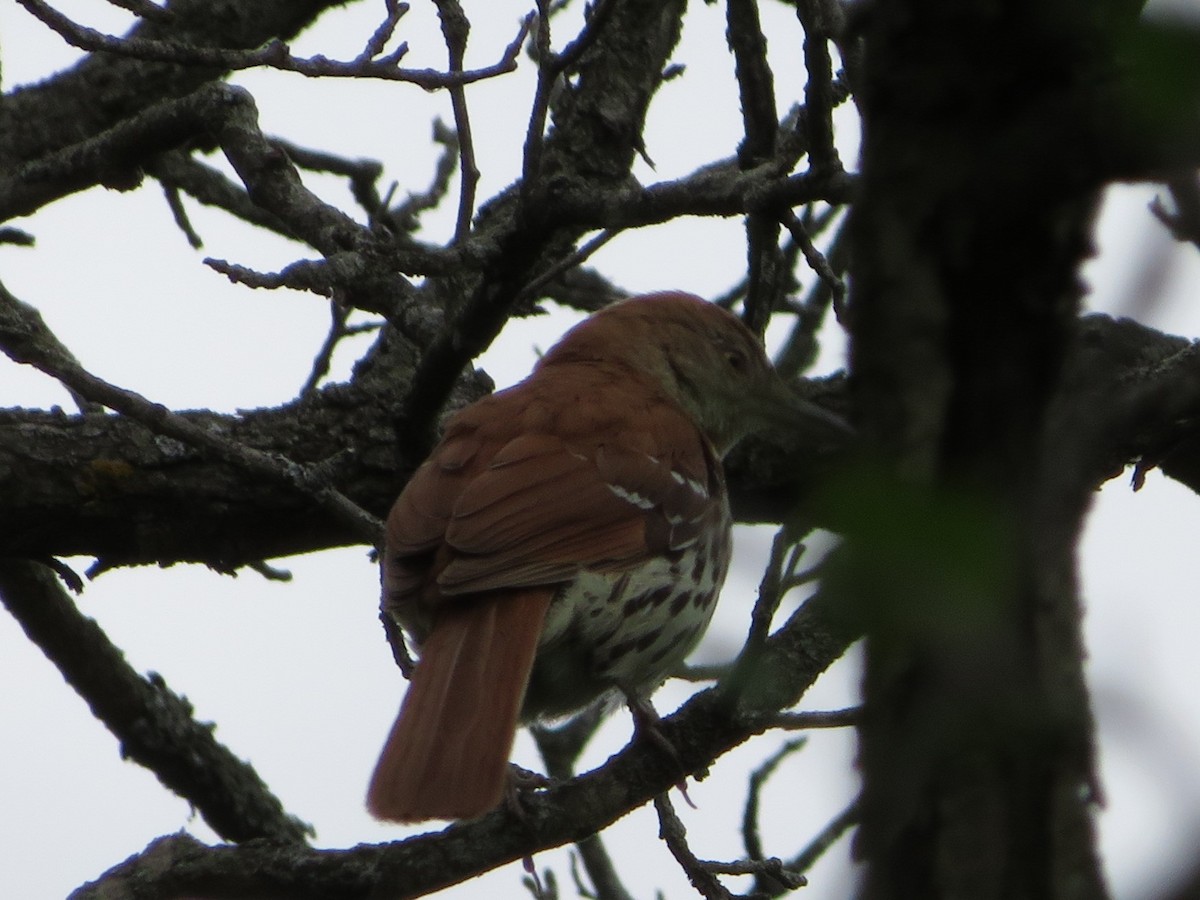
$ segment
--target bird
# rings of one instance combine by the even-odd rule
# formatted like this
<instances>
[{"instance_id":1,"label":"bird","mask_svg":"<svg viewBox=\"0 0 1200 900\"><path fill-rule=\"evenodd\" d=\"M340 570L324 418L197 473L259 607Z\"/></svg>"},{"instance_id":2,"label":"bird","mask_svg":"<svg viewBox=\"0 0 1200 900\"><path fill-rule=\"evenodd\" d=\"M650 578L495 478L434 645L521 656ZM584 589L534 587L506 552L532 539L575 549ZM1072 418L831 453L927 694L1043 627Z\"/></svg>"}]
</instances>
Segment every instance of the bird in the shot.
<instances>
[{"instance_id":1,"label":"bird","mask_svg":"<svg viewBox=\"0 0 1200 900\"><path fill-rule=\"evenodd\" d=\"M772 368L759 339L732 313L691 293L660 292L613 303L580 322L542 357L526 380L465 407L447 420L440 441L398 496L387 519L381 561L382 608L411 636L420 656L368 787L367 809L377 819L399 822L477 818L501 804L508 783L509 757L518 724L559 720L594 704L648 698L694 648L707 626L730 562L732 521L721 460L737 441L755 428L803 417L838 426L838 417L799 397Z\"/></svg>"}]
</instances>

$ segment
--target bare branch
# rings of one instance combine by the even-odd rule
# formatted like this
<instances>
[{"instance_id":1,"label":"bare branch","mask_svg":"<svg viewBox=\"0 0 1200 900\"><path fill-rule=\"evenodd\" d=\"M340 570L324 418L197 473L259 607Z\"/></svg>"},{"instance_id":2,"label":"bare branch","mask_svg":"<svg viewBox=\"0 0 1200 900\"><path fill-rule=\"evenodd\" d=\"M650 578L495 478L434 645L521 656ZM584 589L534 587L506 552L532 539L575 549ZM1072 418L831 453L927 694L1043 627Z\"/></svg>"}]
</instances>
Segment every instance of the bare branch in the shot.
<instances>
[{"instance_id":1,"label":"bare branch","mask_svg":"<svg viewBox=\"0 0 1200 900\"><path fill-rule=\"evenodd\" d=\"M1177 240L1190 242L1200 248L1200 174L1193 172L1181 173L1166 183L1174 202L1175 211L1169 211L1158 197L1151 204L1151 211L1168 229Z\"/></svg>"},{"instance_id":2,"label":"bare branch","mask_svg":"<svg viewBox=\"0 0 1200 900\"><path fill-rule=\"evenodd\" d=\"M533 279L519 292L518 299L536 299L539 293L544 286L565 272L583 263L615 237L619 232L604 231L586 242L573 253L563 258ZM612 299L620 299L615 295Z\"/></svg>"},{"instance_id":3,"label":"bare branch","mask_svg":"<svg viewBox=\"0 0 1200 900\"><path fill-rule=\"evenodd\" d=\"M476 161L468 107L463 84L457 84L449 88L460 156L460 198L453 243L464 241L469 233L474 210L475 194L480 175ZM450 73L462 72L470 28L470 23L458 0L435 0L442 31L447 48ZM528 27L528 18L522 28L522 38Z\"/></svg>"},{"instance_id":4,"label":"bare branch","mask_svg":"<svg viewBox=\"0 0 1200 900\"><path fill-rule=\"evenodd\" d=\"M812 172L840 171L842 167L833 139L832 112L835 102L832 67L828 41L840 25L840 8L826 0L800 0L796 5L797 15L804 30L804 52L806 73L804 122L808 136L808 149Z\"/></svg>"},{"instance_id":5,"label":"bare branch","mask_svg":"<svg viewBox=\"0 0 1200 900\"><path fill-rule=\"evenodd\" d=\"M408 3L402 3L397 0L385 0L385 18L373 33L365 44L364 48L355 61L359 62L373 59L383 54L386 45L391 39L400 20L407 12L410 7Z\"/></svg>"},{"instance_id":6,"label":"bare branch","mask_svg":"<svg viewBox=\"0 0 1200 900\"><path fill-rule=\"evenodd\" d=\"M765 724L769 727L790 730L804 730L830 728L855 727L860 723L862 711L860 707L851 707L837 710L821 711L784 712L767 720L759 720L760 724Z\"/></svg>"},{"instance_id":7,"label":"bare branch","mask_svg":"<svg viewBox=\"0 0 1200 900\"><path fill-rule=\"evenodd\" d=\"M785 758L803 748L807 742L806 736L787 741L774 753L760 764L750 775L746 801L743 812L742 827L743 842L748 858L756 860L764 859L765 855L759 834L758 819L761 796L767 782Z\"/></svg>"},{"instance_id":8,"label":"bare branch","mask_svg":"<svg viewBox=\"0 0 1200 900\"><path fill-rule=\"evenodd\" d=\"M557 90L567 72L577 63L588 48L593 45L614 5L613 0L601 0L585 9L585 25L574 40L560 53L554 54L551 47L550 20L554 11L547 0L538 0L535 39L531 48L538 65L538 79L530 114L523 154L522 196L527 197L540 176L547 117Z\"/></svg>"},{"instance_id":9,"label":"bare branch","mask_svg":"<svg viewBox=\"0 0 1200 900\"><path fill-rule=\"evenodd\" d=\"M183 205L179 190L174 186L163 183L163 192L174 221L185 236L193 249L200 249L203 245L203 241L193 227Z\"/></svg>"},{"instance_id":10,"label":"bare branch","mask_svg":"<svg viewBox=\"0 0 1200 900\"><path fill-rule=\"evenodd\" d=\"M825 826L798 855L788 863L788 869L799 872L805 872L848 830L858 824L860 811L857 799Z\"/></svg>"},{"instance_id":11,"label":"bare branch","mask_svg":"<svg viewBox=\"0 0 1200 900\"><path fill-rule=\"evenodd\" d=\"M360 56L350 61L334 61L321 55L305 58L292 56L288 43L275 39L255 50L237 50L139 38L124 38L106 34L74 22L41 0L17 0L31 13L75 47L88 51L120 54L141 59L187 65L216 67L226 71L265 67L297 73L307 77L367 78L411 83L428 90L446 89L480 81L513 71L526 33L523 26L495 64L477 70L441 72L430 69L405 69L398 65L407 52L407 44L401 44L394 52L378 57ZM379 34L378 30L366 46L371 49Z\"/></svg>"},{"instance_id":12,"label":"bare branch","mask_svg":"<svg viewBox=\"0 0 1200 900\"><path fill-rule=\"evenodd\" d=\"M749 170L774 160L778 123L775 104L774 77L767 59L767 42L762 30L756 0L728 0L727 5L727 39L733 54L741 104L744 136L738 150L738 168ZM779 306L789 289L790 270L784 265L779 243L779 225L776 218L754 208L747 216L745 223L748 267L743 318L752 330L761 335L774 310Z\"/></svg>"},{"instance_id":13,"label":"bare branch","mask_svg":"<svg viewBox=\"0 0 1200 900\"><path fill-rule=\"evenodd\" d=\"M166 787L193 804L212 828L225 840L242 841L260 837L291 844L303 843L312 828L289 815L252 768L215 740L211 726L194 721L191 705L168 688L162 678L152 672L146 679L136 673L95 622L81 614L49 568L32 562L10 559L0 561L0 599L31 639L59 669L65 679L88 704L94 714L120 742L121 754L151 770Z\"/></svg>"},{"instance_id":14,"label":"bare branch","mask_svg":"<svg viewBox=\"0 0 1200 900\"><path fill-rule=\"evenodd\" d=\"M715 876L712 866L701 861L692 851L686 842L686 829L676 813L668 795L664 793L655 798L654 803L659 818L660 828L659 834L697 892L708 900L733 900L733 896L720 882Z\"/></svg>"},{"instance_id":15,"label":"bare branch","mask_svg":"<svg viewBox=\"0 0 1200 900\"><path fill-rule=\"evenodd\" d=\"M37 309L19 300L0 283L0 350L18 363L24 363L37 358L54 358L78 365L73 354L58 338L45 323ZM73 385L47 371L64 386L81 413L94 413L102 411L103 406L91 400Z\"/></svg>"},{"instance_id":16,"label":"bare branch","mask_svg":"<svg viewBox=\"0 0 1200 900\"><path fill-rule=\"evenodd\" d=\"M205 429L134 392L108 384L82 368L74 358L56 343L45 339L46 329L34 310L4 290L0 295L0 349L16 361L31 365L59 380L87 400L107 406L140 423L153 432L175 438L252 472L289 485L310 497L328 512L350 527L361 540L373 545L378 542L382 527L378 520L327 484L317 469L302 466L279 455L267 454L243 445L213 430Z\"/></svg>"},{"instance_id":17,"label":"bare branch","mask_svg":"<svg viewBox=\"0 0 1200 900\"><path fill-rule=\"evenodd\" d=\"M829 289L835 309L841 309L844 303L846 287L843 281L833 269L826 257L815 247L811 237L800 220L791 209L782 212L781 220L802 252L807 263Z\"/></svg>"}]
</instances>

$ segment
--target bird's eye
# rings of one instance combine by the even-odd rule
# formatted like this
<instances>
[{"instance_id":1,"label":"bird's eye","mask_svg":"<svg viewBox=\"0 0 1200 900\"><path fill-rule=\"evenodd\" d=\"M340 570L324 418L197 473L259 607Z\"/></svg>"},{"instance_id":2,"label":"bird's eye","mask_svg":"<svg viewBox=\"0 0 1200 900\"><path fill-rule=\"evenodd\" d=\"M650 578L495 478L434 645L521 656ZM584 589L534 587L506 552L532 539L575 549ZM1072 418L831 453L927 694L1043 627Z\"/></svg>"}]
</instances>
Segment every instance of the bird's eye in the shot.
<instances>
[{"instance_id":1,"label":"bird's eye","mask_svg":"<svg viewBox=\"0 0 1200 900\"><path fill-rule=\"evenodd\" d=\"M745 354L736 350L727 350L725 353L726 360L730 368L735 372L740 373L746 370L747 366L747 358Z\"/></svg>"}]
</instances>

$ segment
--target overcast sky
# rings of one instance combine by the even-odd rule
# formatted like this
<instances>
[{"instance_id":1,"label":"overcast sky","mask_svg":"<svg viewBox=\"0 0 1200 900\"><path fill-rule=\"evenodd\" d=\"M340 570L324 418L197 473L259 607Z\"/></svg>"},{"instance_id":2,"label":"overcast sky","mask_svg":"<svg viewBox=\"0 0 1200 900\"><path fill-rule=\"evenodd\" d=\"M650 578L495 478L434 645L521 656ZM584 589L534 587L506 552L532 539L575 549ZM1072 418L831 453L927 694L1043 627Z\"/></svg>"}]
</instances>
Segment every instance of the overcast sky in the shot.
<instances>
[{"instance_id":1,"label":"overcast sky","mask_svg":"<svg viewBox=\"0 0 1200 900\"><path fill-rule=\"evenodd\" d=\"M89 585L79 605L101 623L139 671L155 670L190 700L234 753L251 761L290 811L316 825L318 846L336 847L397 838L414 830L373 823L361 806L366 780L398 704L401 686L376 622L378 575L360 548L277 561L295 575L291 584L268 583L252 572L230 579L194 566L111 572ZM175 408L235 409L277 404L294 396L325 333L328 312L320 297L237 288L202 265L205 254L268 271L311 253L190 203L188 209L206 247L194 252L175 227L156 185L123 194L95 190L63 200L18 225L37 235L37 249L0 246L0 278L15 295L35 305L87 369ZM1103 776L1109 803L1100 820L1105 858L1119 900L1153 897L1200 842L1200 668L1197 660L1200 500L1155 472L1137 495L1122 475L1100 492L1082 551L1090 674L1100 721ZM0 613L0 755L0 841L8 896L60 897L162 834L185 828L207 841L215 836L146 771L120 760L116 743L10 619ZM401 193L425 188L437 153L428 137L434 115L451 121L446 97L395 84L314 81L277 73L247 73L235 79L254 91L265 129L302 145L382 161ZM1100 231L1101 256L1088 266L1092 309L1131 316L1170 333L1200 336L1200 266L1195 251L1176 247L1146 211L1154 190L1123 188L1110 194ZM741 126L721 7L693 3L679 58L689 69L661 91L646 138L656 169L637 164L644 183L673 177L735 150ZM635 291L678 287L713 296L737 281L744 268L743 233L736 221L690 220L617 238L593 262L618 284ZM846 733L815 733L805 749L782 767L763 816L768 853L788 857L854 796L853 739ZM474 87L469 94L485 199L515 179L533 78L527 60L518 74ZM772 735L731 752L691 794L698 811L677 803L699 856L735 858L746 774L785 739ZM657 842L654 814L642 809L606 833L628 885L638 895L688 896L686 881ZM724 660L739 646L771 531L745 528L717 618L699 654L706 661ZM10 1L0 5L5 88L44 77L78 56ZM480 362L502 386L517 380L574 315L561 312L514 325ZM382 4L367 2L329 17L295 49L348 59L358 52ZM495 62L528 3L465 2L474 25L469 66ZM763 5L782 99L799 94L798 28L779 4ZM0 406L71 406L64 392L45 377L0 358ZM444 66L444 52L430 5L417 0L399 33L413 47L407 65ZM858 677L853 656L834 668L804 700L805 709L853 703ZM849 897L847 852L843 844L810 874L809 900ZM445 893L444 897L525 897L515 864ZM58 6L101 30L122 31L123 16L98 0ZM599 763L629 739L628 717L617 716L588 753ZM566 850L538 855L570 893ZM454 220L451 208L427 219L429 239L447 239ZM854 161L853 118L844 114L838 131L844 160ZM831 334L817 371L841 367L841 341ZM657 698L662 712L687 697L687 687L671 683ZM323 194L351 209L345 188L331 179L315 179ZM533 745L522 735L514 759L536 768ZM357 348L349 346L337 361L343 377Z\"/></svg>"}]
</instances>

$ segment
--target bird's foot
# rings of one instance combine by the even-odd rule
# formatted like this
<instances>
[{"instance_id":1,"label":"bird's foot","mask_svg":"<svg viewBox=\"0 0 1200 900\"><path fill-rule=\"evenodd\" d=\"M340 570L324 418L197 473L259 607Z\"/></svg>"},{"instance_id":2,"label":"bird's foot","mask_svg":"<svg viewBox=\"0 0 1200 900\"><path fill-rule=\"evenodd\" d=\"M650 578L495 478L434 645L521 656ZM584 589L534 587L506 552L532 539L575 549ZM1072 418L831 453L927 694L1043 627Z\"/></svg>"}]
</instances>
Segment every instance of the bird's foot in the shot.
<instances>
[{"instance_id":1,"label":"bird's foot","mask_svg":"<svg viewBox=\"0 0 1200 900\"><path fill-rule=\"evenodd\" d=\"M622 689L634 723L634 740L645 740L657 747L673 760L680 770L683 771L683 763L677 749L664 732L662 720L648 698L626 689Z\"/></svg>"},{"instance_id":2,"label":"bird's foot","mask_svg":"<svg viewBox=\"0 0 1200 900\"><path fill-rule=\"evenodd\" d=\"M528 793L551 787L555 784L555 780L543 774L529 770L510 762L509 767L509 776L506 782L504 805L516 818L523 822L528 822L528 812L524 804L524 799Z\"/></svg>"}]
</instances>

